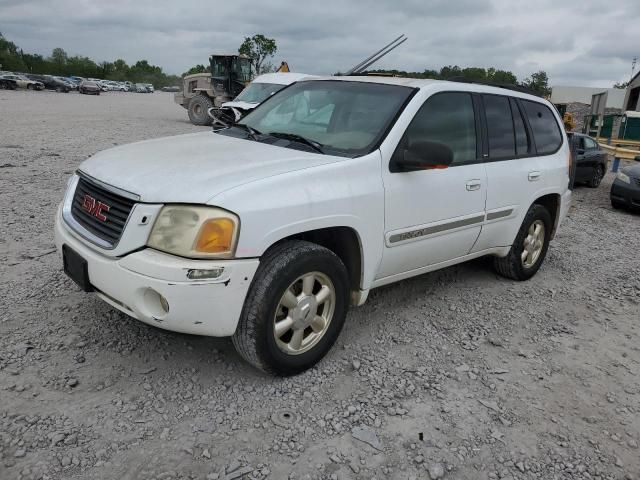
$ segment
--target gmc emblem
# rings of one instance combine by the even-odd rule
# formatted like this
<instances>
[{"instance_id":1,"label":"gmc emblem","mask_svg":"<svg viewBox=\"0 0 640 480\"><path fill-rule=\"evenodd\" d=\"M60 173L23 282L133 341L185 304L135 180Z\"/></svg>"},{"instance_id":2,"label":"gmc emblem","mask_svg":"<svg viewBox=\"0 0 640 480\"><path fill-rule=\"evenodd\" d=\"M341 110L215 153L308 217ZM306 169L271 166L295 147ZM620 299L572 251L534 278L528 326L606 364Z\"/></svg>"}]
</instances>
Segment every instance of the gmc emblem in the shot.
<instances>
[{"instance_id":1,"label":"gmc emblem","mask_svg":"<svg viewBox=\"0 0 640 480\"><path fill-rule=\"evenodd\" d=\"M109 206L87 194L85 194L83 199L82 208L92 216L103 222L107 220L106 216L101 212L107 212L110 210L110 206Z\"/></svg>"}]
</instances>

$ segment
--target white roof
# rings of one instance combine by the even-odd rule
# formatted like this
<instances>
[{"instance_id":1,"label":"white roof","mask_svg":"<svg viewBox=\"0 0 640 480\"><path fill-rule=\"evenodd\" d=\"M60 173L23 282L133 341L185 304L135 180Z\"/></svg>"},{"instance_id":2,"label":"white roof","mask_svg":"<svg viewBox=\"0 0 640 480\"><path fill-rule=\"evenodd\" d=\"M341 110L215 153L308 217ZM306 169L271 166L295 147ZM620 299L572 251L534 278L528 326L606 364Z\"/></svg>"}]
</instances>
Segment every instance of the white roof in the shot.
<instances>
[{"instance_id":1,"label":"white roof","mask_svg":"<svg viewBox=\"0 0 640 480\"><path fill-rule=\"evenodd\" d=\"M289 72L278 72L274 73L269 73L257 76L251 83L263 83L284 85L288 85L297 81L310 77L308 74Z\"/></svg>"},{"instance_id":2,"label":"white roof","mask_svg":"<svg viewBox=\"0 0 640 480\"><path fill-rule=\"evenodd\" d=\"M631 118L640 118L640 111L625 111L624 114L626 117Z\"/></svg>"},{"instance_id":3,"label":"white roof","mask_svg":"<svg viewBox=\"0 0 640 480\"><path fill-rule=\"evenodd\" d=\"M473 83L441 80L423 79L400 77L372 76L337 76L315 77L308 77L302 80L319 80L352 81L385 84L403 86L422 89L434 87L444 87L451 90L506 95L541 102L545 101L542 97L515 90L477 83Z\"/></svg>"}]
</instances>

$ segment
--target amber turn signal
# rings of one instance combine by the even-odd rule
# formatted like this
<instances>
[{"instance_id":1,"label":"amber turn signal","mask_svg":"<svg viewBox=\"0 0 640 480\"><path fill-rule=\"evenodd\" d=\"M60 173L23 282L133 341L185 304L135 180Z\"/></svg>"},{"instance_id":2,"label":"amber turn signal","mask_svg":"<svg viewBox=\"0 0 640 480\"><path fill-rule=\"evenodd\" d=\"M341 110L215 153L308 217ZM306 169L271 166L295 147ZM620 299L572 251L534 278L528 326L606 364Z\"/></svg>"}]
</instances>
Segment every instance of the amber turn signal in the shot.
<instances>
[{"instance_id":1,"label":"amber turn signal","mask_svg":"<svg viewBox=\"0 0 640 480\"><path fill-rule=\"evenodd\" d=\"M195 252L206 253L222 253L231 251L233 244L235 225L233 221L229 218L216 218L205 221L200 229L196 238L195 247Z\"/></svg>"}]
</instances>

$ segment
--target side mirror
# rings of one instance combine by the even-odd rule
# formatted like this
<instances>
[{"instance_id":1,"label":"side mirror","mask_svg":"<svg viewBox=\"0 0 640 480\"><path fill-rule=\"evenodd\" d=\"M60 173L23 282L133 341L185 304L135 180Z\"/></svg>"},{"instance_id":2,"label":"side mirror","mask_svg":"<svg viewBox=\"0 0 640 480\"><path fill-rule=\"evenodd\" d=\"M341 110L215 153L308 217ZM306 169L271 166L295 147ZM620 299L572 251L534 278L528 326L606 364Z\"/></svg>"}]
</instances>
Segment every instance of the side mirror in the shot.
<instances>
[{"instance_id":1,"label":"side mirror","mask_svg":"<svg viewBox=\"0 0 640 480\"><path fill-rule=\"evenodd\" d=\"M585 149L580 148L578 149L577 150L577 154L581 155L585 153Z\"/></svg>"},{"instance_id":2,"label":"side mirror","mask_svg":"<svg viewBox=\"0 0 640 480\"><path fill-rule=\"evenodd\" d=\"M412 171L439 168L447 168L453 161L453 151L446 145L438 142L424 141L416 142L406 149L400 149L395 162L398 169L397 171Z\"/></svg>"}]
</instances>

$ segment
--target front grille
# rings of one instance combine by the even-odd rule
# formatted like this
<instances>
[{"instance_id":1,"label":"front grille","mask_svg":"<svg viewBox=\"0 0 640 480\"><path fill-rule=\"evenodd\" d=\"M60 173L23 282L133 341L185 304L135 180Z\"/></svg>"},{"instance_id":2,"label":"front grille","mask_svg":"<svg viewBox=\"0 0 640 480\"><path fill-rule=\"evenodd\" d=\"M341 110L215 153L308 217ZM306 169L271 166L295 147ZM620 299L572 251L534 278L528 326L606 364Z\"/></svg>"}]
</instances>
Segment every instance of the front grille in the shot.
<instances>
[{"instance_id":1,"label":"front grille","mask_svg":"<svg viewBox=\"0 0 640 480\"><path fill-rule=\"evenodd\" d=\"M111 192L85 178L80 177L74 195L71 210L73 218L84 228L112 246L119 241L130 213L135 203L134 201ZM90 211L86 207L95 206L99 201L109 209L103 208ZM104 222L100 217L104 216Z\"/></svg>"}]
</instances>

